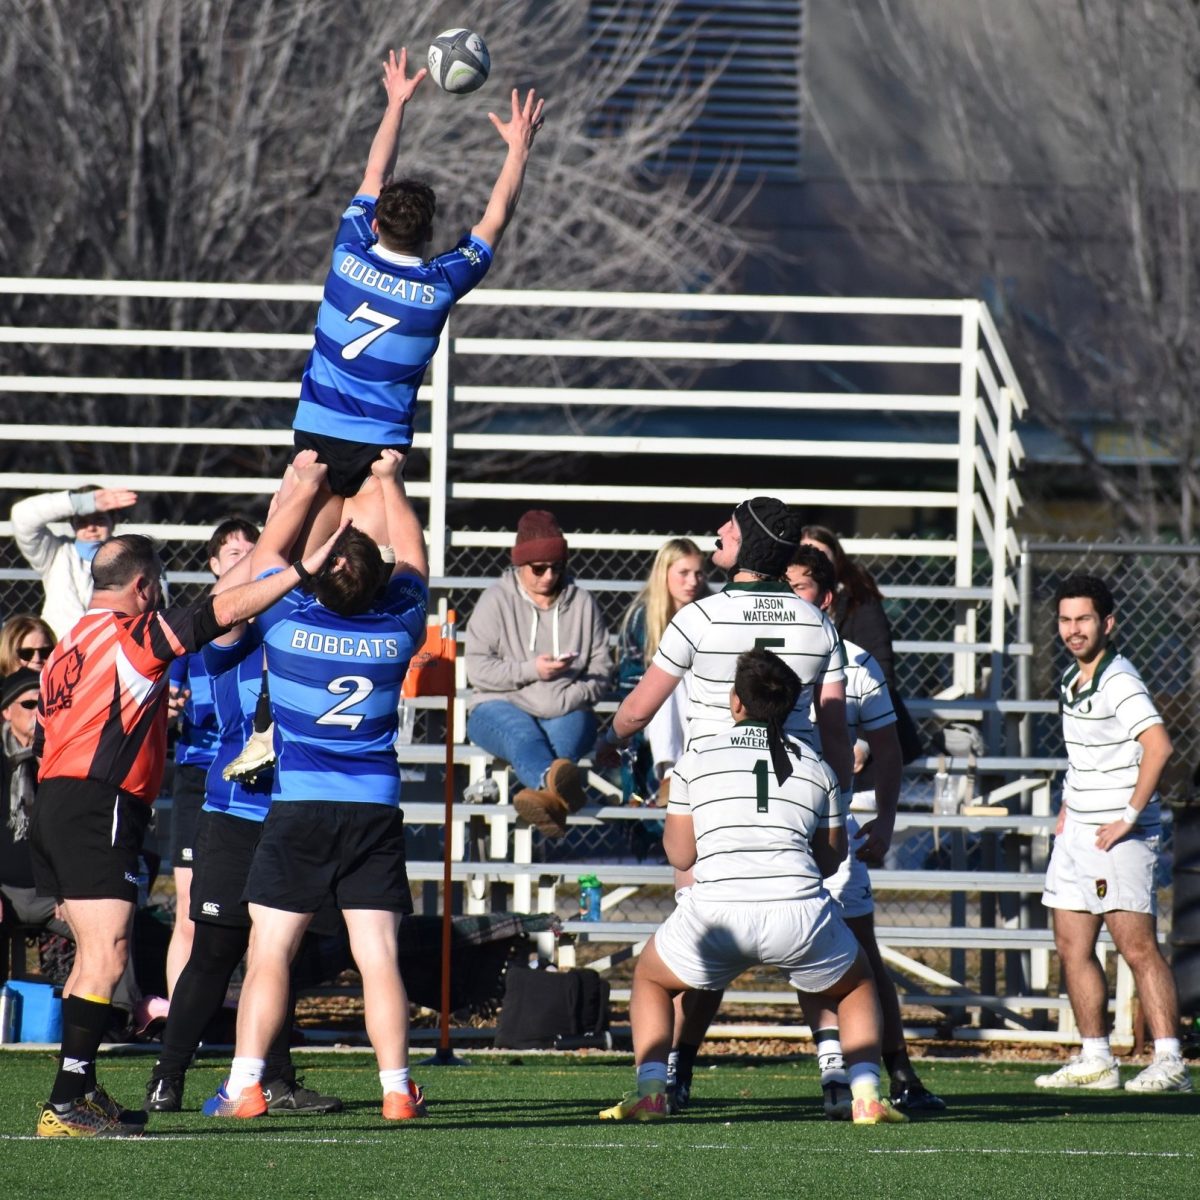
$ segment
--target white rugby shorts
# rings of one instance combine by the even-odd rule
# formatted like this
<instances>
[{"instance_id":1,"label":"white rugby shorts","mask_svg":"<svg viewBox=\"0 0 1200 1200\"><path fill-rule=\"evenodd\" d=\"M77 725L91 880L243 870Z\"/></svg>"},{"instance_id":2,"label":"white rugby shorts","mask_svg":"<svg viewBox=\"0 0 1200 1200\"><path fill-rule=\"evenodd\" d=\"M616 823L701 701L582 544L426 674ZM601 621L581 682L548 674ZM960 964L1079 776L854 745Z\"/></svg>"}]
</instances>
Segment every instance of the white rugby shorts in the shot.
<instances>
[{"instance_id":1,"label":"white rugby shorts","mask_svg":"<svg viewBox=\"0 0 1200 1200\"><path fill-rule=\"evenodd\" d=\"M851 967L859 952L858 943L827 896L765 902L707 902L697 899L695 887L678 893L676 909L654 935L657 951L668 968L692 989L723 990L746 969L759 965L779 967L798 991L817 993L835 985Z\"/></svg>"},{"instance_id":2,"label":"white rugby shorts","mask_svg":"<svg viewBox=\"0 0 1200 1200\"><path fill-rule=\"evenodd\" d=\"M1056 837L1047 870L1042 902L1048 907L1099 914L1117 910L1157 915L1155 871L1159 843L1159 835L1140 835L1134 831L1105 852L1094 843L1100 826L1084 824L1068 818L1062 834Z\"/></svg>"},{"instance_id":3,"label":"white rugby shorts","mask_svg":"<svg viewBox=\"0 0 1200 1200\"><path fill-rule=\"evenodd\" d=\"M831 897L838 905L843 917L858 917L872 914L875 908L871 888L869 871L866 864L854 857L863 842L858 823L852 815L847 815L846 822L849 846L847 856L839 865L835 873L824 880L824 885Z\"/></svg>"}]
</instances>

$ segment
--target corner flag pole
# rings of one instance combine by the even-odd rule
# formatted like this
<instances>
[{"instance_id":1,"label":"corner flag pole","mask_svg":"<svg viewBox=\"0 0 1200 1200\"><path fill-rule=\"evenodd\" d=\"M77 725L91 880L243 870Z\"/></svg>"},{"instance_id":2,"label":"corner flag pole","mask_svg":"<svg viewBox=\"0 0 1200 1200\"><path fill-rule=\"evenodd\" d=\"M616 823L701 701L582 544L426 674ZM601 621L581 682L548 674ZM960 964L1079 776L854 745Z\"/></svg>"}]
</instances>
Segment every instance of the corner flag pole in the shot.
<instances>
[{"instance_id":1,"label":"corner flag pole","mask_svg":"<svg viewBox=\"0 0 1200 1200\"><path fill-rule=\"evenodd\" d=\"M451 998L452 898L452 862L454 786L454 718L456 687L454 662L456 658L456 613L449 609L442 630L442 655L450 661L450 668L446 675L445 772L444 799L445 803L441 960L441 988L439 1042L438 1050L428 1063L432 1065L459 1065L464 1062L453 1054L450 1035Z\"/></svg>"}]
</instances>

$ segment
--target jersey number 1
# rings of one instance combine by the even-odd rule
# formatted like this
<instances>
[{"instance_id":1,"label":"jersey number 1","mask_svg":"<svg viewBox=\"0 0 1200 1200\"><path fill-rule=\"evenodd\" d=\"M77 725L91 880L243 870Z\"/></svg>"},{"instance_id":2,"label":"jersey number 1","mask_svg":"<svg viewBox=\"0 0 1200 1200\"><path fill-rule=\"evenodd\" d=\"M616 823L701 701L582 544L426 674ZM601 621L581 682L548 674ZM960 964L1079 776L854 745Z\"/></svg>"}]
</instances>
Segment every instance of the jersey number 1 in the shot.
<instances>
[{"instance_id":1,"label":"jersey number 1","mask_svg":"<svg viewBox=\"0 0 1200 1200\"><path fill-rule=\"evenodd\" d=\"M364 301L346 318L349 323L361 321L370 323L374 328L345 345L340 353L343 360L354 360L375 340L398 325L401 318L391 316L373 309Z\"/></svg>"},{"instance_id":2,"label":"jersey number 1","mask_svg":"<svg viewBox=\"0 0 1200 1200\"><path fill-rule=\"evenodd\" d=\"M768 813L769 789L769 779L768 775L769 763L765 758L756 762L753 769L756 783L756 812L763 813Z\"/></svg>"}]
</instances>

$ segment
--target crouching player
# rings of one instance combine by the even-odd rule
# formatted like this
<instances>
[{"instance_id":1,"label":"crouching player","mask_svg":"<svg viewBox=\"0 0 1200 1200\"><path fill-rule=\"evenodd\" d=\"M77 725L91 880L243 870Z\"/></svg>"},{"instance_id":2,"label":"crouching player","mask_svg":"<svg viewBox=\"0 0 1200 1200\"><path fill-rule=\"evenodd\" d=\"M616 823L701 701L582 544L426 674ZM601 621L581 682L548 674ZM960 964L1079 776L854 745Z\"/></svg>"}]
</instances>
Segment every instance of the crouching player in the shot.
<instances>
[{"instance_id":1,"label":"crouching player","mask_svg":"<svg viewBox=\"0 0 1200 1200\"><path fill-rule=\"evenodd\" d=\"M675 768L665 826L664 847L674 868L694 871L695 885L677 895L677 907L643 950L634 977L631 1012L638 1090L600 1114L601 1119L649 1121L667 1116L666 1078L673 1022L672 998L682 990L722 990L746 969L760 964L781 968L798 991L816 997L838 1013L856 1124L902 1123L908 1119L879 1096L880 1009L869 961L821 885L846 855L847 845L837 779L812 749L784 736L781 727L796 703L802 687L797 675L772 652L759 649L740 654L729 703L734 726L689 751Z\"/></svg>"}]
</instances>

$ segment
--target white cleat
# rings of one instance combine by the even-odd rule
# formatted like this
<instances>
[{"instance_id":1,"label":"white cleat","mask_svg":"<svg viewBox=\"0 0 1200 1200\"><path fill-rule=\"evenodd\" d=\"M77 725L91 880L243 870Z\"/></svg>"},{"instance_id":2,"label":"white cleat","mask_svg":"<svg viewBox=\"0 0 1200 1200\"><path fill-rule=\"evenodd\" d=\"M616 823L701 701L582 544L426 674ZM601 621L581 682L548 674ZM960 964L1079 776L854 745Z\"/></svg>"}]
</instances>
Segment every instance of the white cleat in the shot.
<instances>
[{"instance_id":1,"label":"white cleat","mask_svg":"<svg viewBox=\"0 0 1200 1200\"><path fill-rule=\"evenodd\" d=\"M1071 1058L1067 1064L1052 1073L1039 1076L1034 1080L1038 1088L1058 1089L1114 1090L1120 1087L1118 1062L1113 1058L1084 1057L1080 1055Z\"/></svg>"},{"instance_id":2,"label":"white cleat","mask_svg":"<svg viewBox=\"0 0 1200 1200\"><path fill-rule=\"evenodd\" d=\"M1133 1078L1126 1082L1124 1090L1140 1093L1193 1093L1193 1086L1189 1071L1182 1057L1176 1055L1164 1054L1155 1056L1149 1065Z\"/></svg>"}]
</instances>

